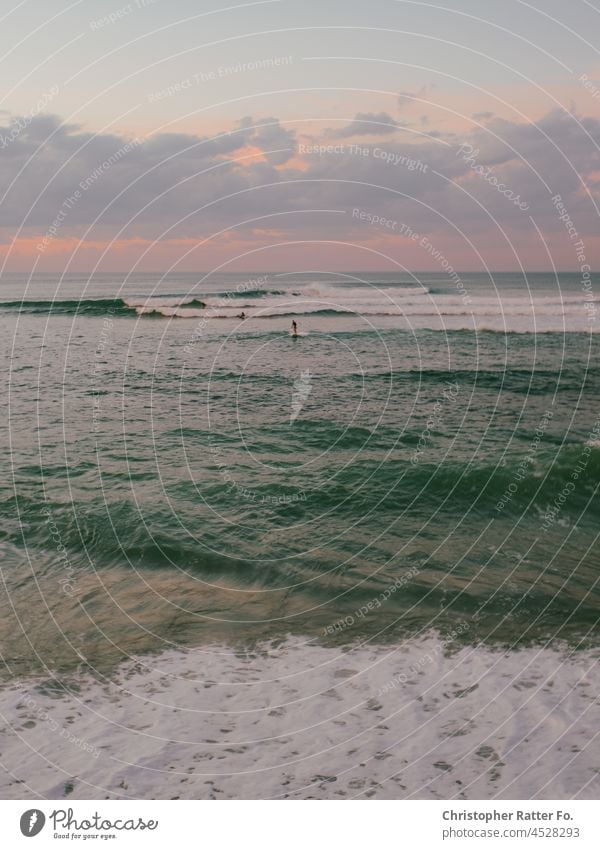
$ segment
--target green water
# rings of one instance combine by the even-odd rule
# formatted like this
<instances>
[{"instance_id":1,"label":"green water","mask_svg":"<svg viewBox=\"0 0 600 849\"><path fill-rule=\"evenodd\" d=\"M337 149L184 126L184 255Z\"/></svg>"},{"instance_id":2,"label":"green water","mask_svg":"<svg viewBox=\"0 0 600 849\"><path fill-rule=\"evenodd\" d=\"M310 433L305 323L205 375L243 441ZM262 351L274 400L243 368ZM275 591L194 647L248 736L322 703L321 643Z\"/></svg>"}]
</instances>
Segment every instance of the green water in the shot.
<instances>
[{"instance_id":1,"label":"green water","mask_svg":"<svg viewBox=\"0 0 600 849\"><path fill-rule=\"evenodd\" d=\"M277 322L221 328L195 339L191 322L159 320L110 312L111 296L96 311L5 310L1 316L8 396L0 501L0 560L4 585L0 639L14 671L44 665L71 668L85 658L98 667L136 651L221 640L249 643L299 634L328 643L396 640L430 631L457 632L459 641L507 645L567 640L574 648L588 644L598 636L598 483L600 471L597 336L583 333L503 333L350 327L329 315L313 321L309 337L292 341Z\"/></svg>"}]
</instances>

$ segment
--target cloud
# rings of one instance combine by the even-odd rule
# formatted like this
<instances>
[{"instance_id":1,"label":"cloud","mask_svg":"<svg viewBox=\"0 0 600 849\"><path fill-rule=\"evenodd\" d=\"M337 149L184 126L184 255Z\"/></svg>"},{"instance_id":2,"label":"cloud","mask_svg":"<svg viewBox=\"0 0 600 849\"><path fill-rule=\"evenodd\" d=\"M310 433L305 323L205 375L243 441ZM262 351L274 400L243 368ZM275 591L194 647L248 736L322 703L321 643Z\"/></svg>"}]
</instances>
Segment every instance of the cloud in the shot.
<instances>
[{"instance_id":1,"label":"cloud","mask_svg":"<svg viewBox=\"0 0 600 849\"><path fill-rule=\"evenodd\" d=\"M277 119L272 117L259 120L255 122L250 116L240 120L240 128L251 129L250 143L260 148L265 154L266 159L273 165L281 165L293 157L296 147L296 139L294 131L282 127Z\"/></svg>"},{"instance_id":2,"label":"cloud","mask_svg":"<svg viewBox=\"0 0 600 849\"><path fill-rule=\"evenodd\" d=\"M326 133L328 137L337 139L350 138L357 136L362 136L385 135L393 134L400 125L386 112L378 113L357 113L353 121L349 124L343 127L336 129L329 129Z\"/></svg>"},{"instance_id":3,"label":"cloud","mask_svg":"<svg viewBox=\"0 0 600 849\"><path fill-rule=\"evenodd\" d=\"M398 239L393 232L384 233L351 216L354 207L409 225L414 231L463 244L460 230L485 250L487 245L504 243L503 231L523 241L535 234L528 216L532 215L551 246L563 242L573 251L550 198L559 193L580 234L593 240L599 219L585 188L600 202L597 174L600 170L600 120L555 110L534 123L491 118L485 127L473 127L464 137L454 138L432 131L426 136L406 131L400 139L387 132L378 139L360 143L361 155L351 152L351 145L335 145L321 136L324 152L296 153L295 132L282 126L277 118L242 118L232 131L210 136L161 132L139 141L112 133L93 134L81 127L64 125L57 116L36 116L0 155L0 221L4 241L9 241L23 224L22 236L41 239L61 214L56 239L85 238L89 243L109 239L203 239L225 230L235 239L259 242L275 229L293 239L352 239L360 243L382 238ZM391 123L387 113L359 113L350 127L371 127ZM530 206L526 214L473 167L478 166ZM461 142L468 146L472 162L458 150ZM253 147L263 155L253 157Z\"/></svg>"},{"instance_id":4,"label":"cloud","mask_svg":"<svg viewBox=\"0 0 600 849\"><path fill-rule=\"evenodd\" d=\"M398 109L402 111L409 108L414 105L415 101L424 99L429 96L432 91L438 87L434 84L421 86L416 92L410 91L400 91L398 94Z\"/></svg>"},{"instance_id":5,"label":"cloud","mask_svg":"<svg viewBox=\"0 0 600 849\"><path fill-rule=\"evenodd\" d=\"M4 203L0 204L0 227L27 227L46 231L60 214L60 235L79 233L96 219L95 232L105 233L125 225L139 233L160 233L162 228L195 233L204 226L198 220L211 217L219 227L230 221L234 203L228 196L249 191L263 183L278 181L276 166L286 162L293 154L295 143L293 132L283 129L276 119L242 119L234 130L212 137L160 132L141 142L113 134L94 134L75 126L62 124L58 116L37 116L0 154L0 196L7 194ZM246 155L240 162L235 161L249 145L265 152L266 160L259 163ZM0 126L0 137L9 130ZM284 146L286 151L268 153ZM237 207L244 206L244 194ZM211 209L210 213L201 213L202 208Z\"/></svg>"}]
</instances>

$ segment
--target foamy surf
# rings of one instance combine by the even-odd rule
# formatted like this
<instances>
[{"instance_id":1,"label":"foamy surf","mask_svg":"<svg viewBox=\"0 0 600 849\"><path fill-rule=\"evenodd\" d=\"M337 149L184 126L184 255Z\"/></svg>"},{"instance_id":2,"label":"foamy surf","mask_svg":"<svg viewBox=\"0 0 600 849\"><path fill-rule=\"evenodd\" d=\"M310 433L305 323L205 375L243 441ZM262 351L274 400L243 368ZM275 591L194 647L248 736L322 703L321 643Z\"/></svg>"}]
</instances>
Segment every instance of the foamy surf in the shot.
<instances>
[{"instance_id":1,"label":"foamy surf","mask_svg":"<svg viewBox=\"0 0 600 849\"><path fill-rule=\"evenodd\" d=\"M294 639L244 652L223 645L135 658L117 668L110 682L80 678L70 692L47 680L18 681L0 693L0 711L6 724L2 748L5 771L2 790L5 798L22 798L25 791L49 798L287 798L472 799L495 798L597 798L600 784L597 738L600 714L595 685L599 652L538 648L505 651L466 646L457 650L441 636L430 634L427 638L409 640L395 648L349 645L342 651Z\"/></svg>"},{"instance_id":2,"label":"foamy surf","mask_svg":"<svg viewBox=\"0 0 600 849\"><path fill-rule=\"evenodd\" d=\"M399 319L401 329L458 330L525 333L542 332L592 332L596 329L590 321L589 303L583 295L538 296L534 299L530 293L500 296L447 294L434 293L428 288L337 287L311 284L299 290L290 290L275 294L258 292L252 300L243 295L227 298L206 298L201 308L191 302L167 303L161 298L150 298L143 302L127 301L141 317L149 315L187 319L239 319L242 313L246 319L260 320L261 324L267 319L281 319L293 316L304 316L319 323L317 329L342 329L338 323L342 320L367 318L369 328L390 329L389 319Z\"/></svg>"},{"instance_id":3,"label":"foamy surf","mask_svg":"<svg viewBox=\"0 0 600 849\"><path fill-rule=\"evenodd\" d=\"M313 281L305 284L276 288L242 288L220 292L196 293L195 288L187 293L171 294L161 293L110 299L100 298L6 301L0 303L0 311L47 315L100 316L139 318L201 319L209 333L211 325L218 333L219 320L236 321L242 317L253 320L251 330L282 329L277 322L293 316L306 317L314 329L327 332L344 332L348 329L383 330L396 328L404 330L483 331L511 333L564 332L597 332L595 303L589 292L521 289L482 291L481 286L436 289L423 285L402 286L329 284L323 281Z\"/></svg>"}]
</instances>

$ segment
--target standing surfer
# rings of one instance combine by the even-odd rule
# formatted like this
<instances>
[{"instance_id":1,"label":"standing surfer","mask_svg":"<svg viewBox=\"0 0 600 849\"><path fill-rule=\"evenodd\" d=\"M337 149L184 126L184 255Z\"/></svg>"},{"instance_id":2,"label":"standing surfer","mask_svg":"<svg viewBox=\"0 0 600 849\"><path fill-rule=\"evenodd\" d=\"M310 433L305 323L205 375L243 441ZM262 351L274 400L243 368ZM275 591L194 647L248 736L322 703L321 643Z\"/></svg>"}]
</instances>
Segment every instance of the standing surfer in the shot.
<instances>
[{"instance_id":1,"label":"standing surfer","mask_svg":"<svg viewBox=\"0 0 600 849\"><path fill-rule=\"evenodd\" d=\"M293 336L297 336L297 325L295 320L292 320L292 334Z\"/></svg>"}]
</instances>

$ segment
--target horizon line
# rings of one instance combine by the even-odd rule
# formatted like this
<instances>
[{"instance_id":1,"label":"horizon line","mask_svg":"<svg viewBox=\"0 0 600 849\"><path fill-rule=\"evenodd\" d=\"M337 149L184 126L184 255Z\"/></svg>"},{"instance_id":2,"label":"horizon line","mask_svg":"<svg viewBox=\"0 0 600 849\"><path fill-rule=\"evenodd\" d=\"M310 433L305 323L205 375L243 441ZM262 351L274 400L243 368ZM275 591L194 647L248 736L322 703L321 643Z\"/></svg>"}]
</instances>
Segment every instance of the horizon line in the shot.
<instances>
[{"instance_id":1,"label":"horizon line","mask_svg":"<svg viewBox=\"0 0 600 849\"><path fill-rule=\"evenodd\" d=\"M350 272L338 270L272 271L257 269L246 271L227 272L221 271L182 271L157 269L153 270L128 271L124 269L109 271L82 269L82 270L62 272L58 271L0 271L0 280L3 276L12 275L32 276L37 275L80 275L84 274L97 275L111 275L118 274L131 275L135 274L139 275L146 274L150 275L165 274L195 275L200 274L206 276L220 274L233 276L262 275L322 274L327 275L337 274L348 276L364 274L369 275L417 275L432 274L444 277L449 276L444 272L430 270L382 271L362 269L355 272ZM470 271L457 269L456 273L460 275L475 274L487 275L500 274L526 275L531 274L581 274L581 269L525 270L500 270L492 269L477 271ZM593 275L600 274L599 270L589 272Z\"/></svg>"}]
</instances>

